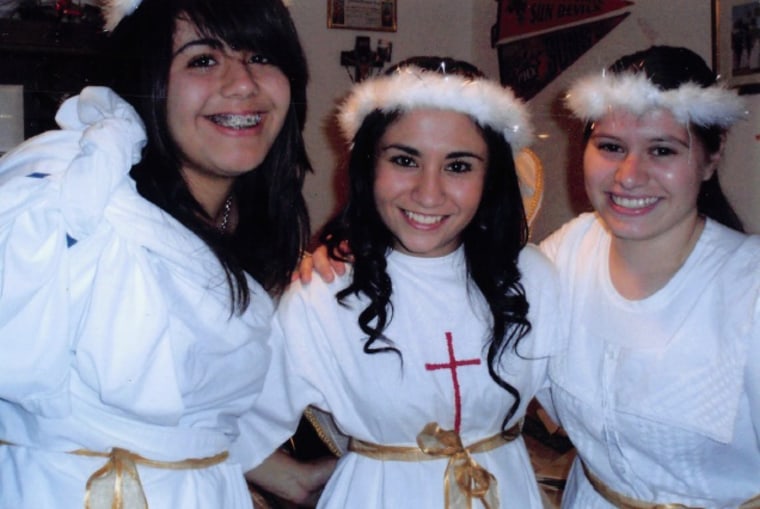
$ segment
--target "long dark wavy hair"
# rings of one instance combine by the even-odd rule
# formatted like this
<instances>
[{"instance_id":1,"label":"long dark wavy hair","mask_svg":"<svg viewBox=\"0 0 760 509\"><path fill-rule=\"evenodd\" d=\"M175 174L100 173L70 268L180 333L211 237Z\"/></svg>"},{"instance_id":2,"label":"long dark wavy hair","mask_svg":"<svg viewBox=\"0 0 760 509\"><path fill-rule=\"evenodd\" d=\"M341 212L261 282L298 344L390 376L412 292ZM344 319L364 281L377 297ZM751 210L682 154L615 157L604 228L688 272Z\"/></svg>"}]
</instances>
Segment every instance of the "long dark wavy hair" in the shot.
<instances>
[{"instance_id":1,"label":"long dark wavy hair","mask_svg":"<svg viewBox=\"0 0 760 509\"><path fill-rule=\"evenodd\" d=\"M717 77L700 56L687 48L668 46L653 46L645 50L621 57L608 68L614 73L644 73L651 82L663 90L675 89L686 83L694 83L704 87L716 85ZM709 217L730 228L743 232L743 224L723 192L719 181L718 170L710 178L702 182L697 201L697 209L699 214ZM692 122L688 127L690 131L703 145L708 154L715 154L719 152L726 134L726 129L716 125L699 125ZM591 134L590 126L586 128L586 142Z\"/></svg>"},{"instance_id":2,"label":"long dark wavy hair","mask_svg":"<svg viewBox=\"0 0 760 509\"><path fill-rule=\"evenodd\" d=\"M144 0L135 12L121 21L109 39L109 51L124 63L122 72L111 85L134 106L146 124L148 140L142 159L130 172L141 195L166 211L205 241L225 268L234 310L241 312L248 307L250 292L245 273L249 274L273 295L279 295L287 284L309 235L309 221L302 190L305 173L311 169L302 137L306 111L307 66L301 45L287 8L278 0ZM235 49L250 50L266 55L285 75L290 83L291 103L282 129L265 159L258 167L236 179L233 190L238 208L239 220L235 232L224 236L208 223L206 213L192 194L180 172L182 151L173 140L168 129L166 100L175 26L179 16L194 23L204 35L218 39Z\"/></svg>"},{"instance_id":3,"label":"long dark wavy hair","mask_svg":"<svg viewBox=\"0 0 760 509\"><path fill-rule=\"evenodd\" d=\"M517 265L519 253L527 242L528 228L511 147L501 135L488 127L479 126L488 148L488 163L481 200L475 216L463 231L462 236L468 277L482 294L489 306L492 318L487 357L489 373L496 383L513 395L515 400L504 421L504 426L514 414L521 400L517 389L500 377L498 366L502 355L509 345L514 348L532 328L527 318L528 304ZM377 211L373 191L378 144L385 131L403 114L398 112L387 113L376 110L368 115L355 135L348 162L349 194L346 205L325 227L320 237L332 257L345 260L349 251L353 259L353 277L350 285L338 293L337 298L342 305L349 296L363 294L370 302L359 314L358 324L367 337L363 350L369 354L392 351L400 354L391 340L382 335L392 317L392 282L387 273L386 257L393 246L394 238ZM434 72L454 73L469 77L479 77L483 74L467 62L435 57L414 57L386 71L392 74L399 66L412 65Z\"/></svg>"}]
</instances>

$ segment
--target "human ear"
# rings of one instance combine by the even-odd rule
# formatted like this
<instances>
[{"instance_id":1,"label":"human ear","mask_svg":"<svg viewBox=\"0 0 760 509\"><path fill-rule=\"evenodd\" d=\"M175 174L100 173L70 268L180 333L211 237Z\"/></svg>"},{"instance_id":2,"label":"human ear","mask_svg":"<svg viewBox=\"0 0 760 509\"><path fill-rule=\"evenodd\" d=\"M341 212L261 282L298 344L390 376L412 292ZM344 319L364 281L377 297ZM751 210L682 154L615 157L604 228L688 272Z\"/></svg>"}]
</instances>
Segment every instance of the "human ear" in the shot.
<instances>
[{"instance_id":1,"label":"human ear","mask_svg":"<svg viewBox=\"0 0 760 509\"><path fill-rule=\"evenodd\" d=\"M722 158L726 143L726 134L723 132L720 136L720 145L718 150L708 154L706 163L703 169L703 181L709 180L713 175L717 169L720 161Z\"/></svg>"}]
</instances>

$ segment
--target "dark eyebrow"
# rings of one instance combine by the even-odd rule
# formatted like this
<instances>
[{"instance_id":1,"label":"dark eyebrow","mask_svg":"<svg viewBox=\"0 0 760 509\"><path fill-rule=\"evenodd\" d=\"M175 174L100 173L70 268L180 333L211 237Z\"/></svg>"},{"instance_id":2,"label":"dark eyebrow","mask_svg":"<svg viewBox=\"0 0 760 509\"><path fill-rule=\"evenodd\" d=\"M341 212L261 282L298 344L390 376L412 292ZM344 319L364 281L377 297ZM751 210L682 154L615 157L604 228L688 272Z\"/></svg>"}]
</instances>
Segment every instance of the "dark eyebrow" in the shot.
<instances>
[{"instance_id":1,"label":"dark eyebrow","mask_svg":"<svg viewBox=\"0 0 760 509\"><path fill-rule=\"evenodd\" d=\"M619 140L619 137L614 135L605 133L601 131L595 130L590 134L589 138L599 138L601 137L610 139L615 140Z\"/></svg>"},{"instance_id":2,"label":"dark eyebrow","mask_svg":"<svg viewBox=\"0 0 760 509\"><path fill-rule=\"evenodd\" d=\"M194 46L207 46L213 49L222 49L224 46L222 42L216 39L208 38L199 39L193 40L185 44L176 50L172 56L174 57L186 50L188 48Z\"/></svg>"},{"instance_id":3,"label":"dark eyebrow","mask_svg":"<svg viewBox=\"0 0 760 509\"><path fill-rule=\"evenodd\" d=\"M410 155L415 156L419 156L420 152L416 149L412 147L400 144L391 144L380 148L382 152L389 149L396 149L404 152ZM477 154L465 151L459 151L446 154L446 159L468 158L474 158L481 161L485 160L484 158Z\"/></svg>"},{"instance_id":4,"label":"dark eyebrow","mask_svg":"<svg viewBox=\"0 0 760 509\"><path fill-rule=\"evenodd\" d=\"M466 158L468 157L478 159L476 160L484 161L485 159L479 155L469 152L463 151L458 152L454 152L447 154L447 159Z\"/></svg>"},{"instance_id":5,"label":"dark eyebrow","mask_svg":"<svg viewBox=\"0 0 760 509\"><path fill-rule=\"evenodd\" d=\"M689 141L676 136L663 136L659 137L655 137L650 140L652 142L657 142L674 143L680 145L685 148L690 148L690 144Z\"/></svg>"},{"instance_id":6,"label":"dark eyebrow","mask_svg":"<svg viewBox=\"0 0 760 509\"><path fill-rule=\"evenodd\" d=\"M407 153L414 156L419 156L420 152L416 149L412 147L400 144L389 144L389 145L381 147L381 151L385 151L389 149L396 149Z\"/></svg>"},{"instance_id":7,"label":"dark eyebrow","mask_svg":"<svg viewBox=\"0 0 760 509\"><path fill-rule=\"evenodd\" d=\"M690 144L688 140L685 140L677 136L665 135L660 136L654 136L646 139L648 143L673 143L681 146L685 148L690 148ZM601 138L614 142L614 143L625 144L625 140L619 136L608 134L602 131L603 132L593 132L588 139L594 140Z\"/></svg>"}]
</instances>

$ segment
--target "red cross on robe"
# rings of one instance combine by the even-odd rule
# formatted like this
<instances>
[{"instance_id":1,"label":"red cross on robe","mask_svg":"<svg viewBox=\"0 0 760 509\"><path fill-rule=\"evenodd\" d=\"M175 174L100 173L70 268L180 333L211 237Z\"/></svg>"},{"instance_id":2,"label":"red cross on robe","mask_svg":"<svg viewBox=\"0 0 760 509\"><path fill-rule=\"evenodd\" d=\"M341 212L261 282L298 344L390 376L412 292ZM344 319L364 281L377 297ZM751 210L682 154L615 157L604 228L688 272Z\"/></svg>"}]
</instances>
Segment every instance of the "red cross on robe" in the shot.
<instances>
[{"instance_id":1,"label":"red cross on robe","mask_svg":"<svg viewBox=\"0 0 760 509\"><path fill-rule=\"evenodd\" d=\"M447 343L448 355L449 359L447 363L425 363L425 369L431 371L445 369L450 370L454 389L454 399L455 411L454 432L460 433L461 417L461 395L459 382L457 368L470 365L480 365L482 361L478 358L474 359L457 360L455 355L453 344L453 337L450 332L446 332L445 335Z\"/></svg>"}]
</instances>

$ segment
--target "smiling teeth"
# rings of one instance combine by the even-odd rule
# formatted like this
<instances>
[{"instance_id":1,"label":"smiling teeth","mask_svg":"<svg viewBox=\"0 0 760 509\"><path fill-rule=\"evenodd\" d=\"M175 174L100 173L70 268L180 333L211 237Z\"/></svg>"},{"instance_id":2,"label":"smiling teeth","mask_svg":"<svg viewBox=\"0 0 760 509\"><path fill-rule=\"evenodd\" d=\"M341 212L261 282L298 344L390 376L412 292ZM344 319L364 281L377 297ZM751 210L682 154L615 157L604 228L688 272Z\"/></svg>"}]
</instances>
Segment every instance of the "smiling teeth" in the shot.
<instances>
[{"instance_id":1,"label":"smiling teeth","mask_svg":"<svg viewBox=\"0 0 760 509\"><path fill-rule=\"evenodd\" d=\"M210 117L212 121L222 126L237 129L241 129L253 127L259 124L261 120L261 115L259 114L238 115L234 114L222 114L218 115L214 115Z\"/></svg>"},{"instance_id":2,"label":"smiling teeth","mask_svg":"<svg viewBox=\"0 0 760 509\"><path fill-rule=\"evenodd\" d=\"M643 208L652 205L658 201L658 198L654 197L642 198L628 198L612 195L611 198L614 203L619 206L632 209Z\"/></svg>"},{"instance_id":3,"label":"smiling teeth","mask_svg":"<svg viewBox=\"0 0 760 509\"><path fill-rule=\"evenodd\" d=\"M442 220L444 216L436 215L437 216L425 215L416 213L409 211L404 211L404 214L410 219L417 223L429 225L438 223Z\"/></svg>"}]
</instances>

